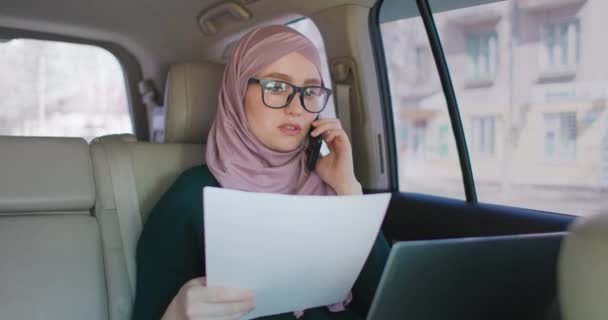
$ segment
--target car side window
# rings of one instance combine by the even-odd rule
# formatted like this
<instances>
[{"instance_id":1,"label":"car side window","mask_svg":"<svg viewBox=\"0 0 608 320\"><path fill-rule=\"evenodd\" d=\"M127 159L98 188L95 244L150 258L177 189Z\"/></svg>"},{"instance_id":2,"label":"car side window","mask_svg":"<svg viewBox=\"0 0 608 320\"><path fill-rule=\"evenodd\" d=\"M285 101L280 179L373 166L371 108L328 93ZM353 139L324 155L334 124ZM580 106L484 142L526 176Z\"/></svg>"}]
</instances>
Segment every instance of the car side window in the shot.
<instances>
[{"instance_id":1,"label":"car side window","mask_svg":"<svg viewBox=\"0 0 608 320\"><path fill-rule=\"evenodd\" d=\"M552 212L585 215L606 212L608 193L608 74L600 70L607 66L603 41L597 41L602 25L608 23L602 14L608 7L608 3L601 0L559 1L476 1L474 6L462 7L457 2L428 0L447 63L465 135L477 196L479 202ZM387 1L382 5L390 7L381 13L381 29L386 57L398 147L400 190L450 196L461 182L456 160L452 157L453 137L442 130L449 122L441 123L446 118L445 101L433 66L425 56L426 36L415 5ZM411 11L396 13L397 6Z\"/></svg>"},{"instance_id":2,"label":"car side window","mask_svg":"<svg viewBox=\"0 0 608 320\"><path fill-rule=\"evenodd\" d=\"M0 134L22 136L55 136L82 137L89 140L102 135L121 133L133 133L123 72L120 63L111 53L100 47L62 42L25 39L15 39L0 43L0 94L3 98L3 104L0 108Z\"/></svg>"},{"instance_id":3,"label":"car side window","mask_svg":"<svg viewBox=\"0 0 608 320\"><path fill-rule=\"evenodd\" d=\"M420 193L465 200L465 195L461 169L453 132L442 88L422 19L417 12L407 18L395 17L391 9L382 7L380 29L385 56L394 123L397 156L399 191Z\"/></svg>"},{"instance_id":4,"label":"car side window","mask_svg":"<svg viewBox=\"0 0 608 320\"><path fill-rule=\"evenodd\" d=\"M608 195L608 115L606 104L608 97L608 73L599 71L607 67L603 41L597 41L601 27L608 24L601 13L608 9L608 3L601 0L573 1L523 1L507 0L458 9L445 10L445 1L430 0L439 34L444 48L464 127L479 202L489 203L561 213L584 215L605 212Z\"/></svg>"}]
</instances>

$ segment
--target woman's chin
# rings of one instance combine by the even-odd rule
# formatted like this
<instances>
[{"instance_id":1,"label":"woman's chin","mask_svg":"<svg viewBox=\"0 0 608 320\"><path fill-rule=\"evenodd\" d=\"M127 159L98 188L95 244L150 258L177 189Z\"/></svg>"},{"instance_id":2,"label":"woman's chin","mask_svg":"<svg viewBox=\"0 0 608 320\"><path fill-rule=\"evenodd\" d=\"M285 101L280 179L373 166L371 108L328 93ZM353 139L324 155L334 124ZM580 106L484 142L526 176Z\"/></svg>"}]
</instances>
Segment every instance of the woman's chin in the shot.
<instances>
[{"instance_id":1,"label":"woman's chin","mask_svg":"<svg viewBox=\"0 0 608 320\"><path fill-rule=\"evenodd\" d=\"M301 143L295 143L290 141L289 143L276 143L269 146L268 147L274 151L287 153L293 151L297 149L301 146Z\"/></svg>"}]
</instances>

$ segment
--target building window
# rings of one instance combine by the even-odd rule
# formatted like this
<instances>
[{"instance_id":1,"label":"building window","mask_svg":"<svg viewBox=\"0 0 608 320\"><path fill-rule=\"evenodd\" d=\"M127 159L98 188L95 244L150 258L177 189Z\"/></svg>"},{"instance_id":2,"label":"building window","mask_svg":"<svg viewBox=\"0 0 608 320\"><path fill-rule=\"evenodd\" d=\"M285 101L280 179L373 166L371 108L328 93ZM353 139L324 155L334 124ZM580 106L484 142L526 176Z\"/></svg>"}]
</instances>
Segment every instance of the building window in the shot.
<instances>
[{"instance_id":1,"label":"building window","mask_svg":"<svg viewBox=\"0 0 608 320\"><path fill-rule=\"evenodd\" d=\"M478 83L483 84L488 84L493 81L497 68L497 33L493 31L492 32L472 33L467 34L467 58L468 80L474 84Z\"/></svg>"},{"instance_id":2,"label":"building window","mask_svg":"<svg viewBox=\"0 0 608 320\"><path fill-rule=\"evenodd\" d=\"M545 158L549 160L564 161L573 160L575 155L576 147L577 125L576 112L565 112L563 113L548 113L544 115L545 129Z\"/></svg>"},{"instance_id":3,"label":"building window","mask_svg":"<svg viewBox=\"0 0 608 320\"><path fill-rule=\"evenodd\" d=\"M545 25L542 32L542 48L540 57L540 61L542 74L546 76L557 75L566 75L573 74L577 67L579 60L579 24L577 20L564 23L555 23Z\"/></svg>"},{"instance_id":4,"label":"building window","mask_svg":"<svg viewBox=\"0 0 608 320\"><path fill-rule=\"evenodd\" d=\"M444 158L448 156L450 134L451 134L450 126L446 124L447 125L441 125L439 128L439 138L438 151L440 158Z\"/></svg>"},{"instance_id":5,"label":"building window","mask_svg":"<svg viewBox=\"0 0 608 320\"><path fill-rule=\"evenodd\" d=\"M419 158L423 157L425 149L426 143L426 132L427 126L426 121L415 121L414 123L412 135L412 156L415 158Z\"/></svg>"},{"instance_id":6,"label":"building window","mask_svg":"<svg viewBox=\"0 0 608 320\"><path fill-rule=\"evenodd\" d=\"M415 86L422 86L426 85L429 79L429 75L431 59L431 53L429 48L424 46L414 47L410 52L410 63L412 71L410 81Z\"/></svg>"},{"instance_id":7,"label":"building window","mask_svg":"<svg viewBox=\"0 0 608 320\"><path fill-rule=\"evenodd\" d=\"M485 117L476 117L472 118L471 148L473 152L481 154L493 155L495 151L495 117L487 116Z\"/></svg>"}]
</instances>

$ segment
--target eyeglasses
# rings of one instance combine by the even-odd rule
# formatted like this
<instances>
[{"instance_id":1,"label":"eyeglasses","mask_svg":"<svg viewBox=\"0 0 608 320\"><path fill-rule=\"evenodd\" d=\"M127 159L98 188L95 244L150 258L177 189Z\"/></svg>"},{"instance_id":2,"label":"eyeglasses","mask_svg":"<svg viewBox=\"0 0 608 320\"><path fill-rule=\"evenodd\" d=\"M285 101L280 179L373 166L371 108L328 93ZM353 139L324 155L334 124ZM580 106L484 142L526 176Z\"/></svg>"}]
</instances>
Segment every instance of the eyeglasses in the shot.
<instances>
[{"instance_id":1,"label":"eyeglasses","mask_svg":"<svg viewBox=\"0 0 608 320\"><path fill-rule=\"evenodd\" d=\"M284 81L267 79L262 79L250 78L248 84L260 84L263 103L268 107L278 109L288 106L299 91L301 104L305 110L311 113L318 113L322 112L326 105L332 92L330 89L320 86L309 86L299 87Z\"/></svg>"}]
</instances>

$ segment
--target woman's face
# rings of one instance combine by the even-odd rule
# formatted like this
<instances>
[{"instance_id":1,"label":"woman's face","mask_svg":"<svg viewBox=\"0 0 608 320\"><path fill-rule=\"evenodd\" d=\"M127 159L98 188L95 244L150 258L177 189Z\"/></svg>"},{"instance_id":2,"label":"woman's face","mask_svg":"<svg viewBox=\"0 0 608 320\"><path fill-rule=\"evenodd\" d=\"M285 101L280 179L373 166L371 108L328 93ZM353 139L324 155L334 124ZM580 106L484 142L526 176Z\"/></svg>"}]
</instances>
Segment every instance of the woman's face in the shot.
<instances>
[{"instance_id":1,"label":"woman's face","mask_svg":"<svg viewBox=\"0 0 608 320\"><path fill-rule=\"evenodd\" d=\"M281 152L291 151L299 147L307 137L311 124L315 119L317 115L306 111L301 104L299 92L298 92L287 107L280 109L274 109L266 106L263 101L260 85L253 83L248 85L244 100L244 106L247 119L250 129L257 139L268 148ZM267 79L284 81L297 86L315 85L320 87L321 79L316 67L312 62L299 53L295 52L284 56L256 74L255 79Z\"/></svg>"}]
</instances>

